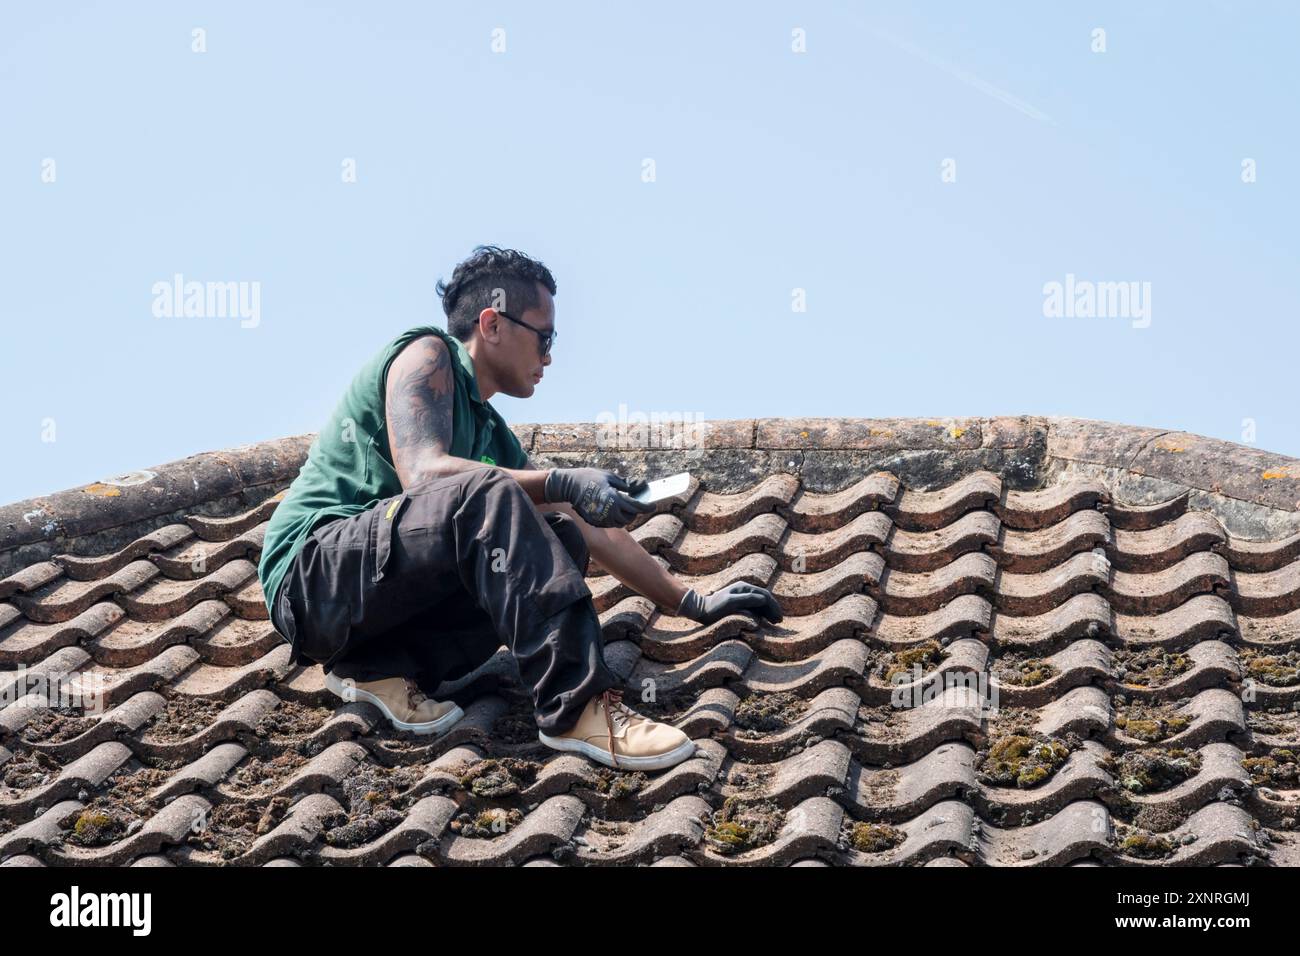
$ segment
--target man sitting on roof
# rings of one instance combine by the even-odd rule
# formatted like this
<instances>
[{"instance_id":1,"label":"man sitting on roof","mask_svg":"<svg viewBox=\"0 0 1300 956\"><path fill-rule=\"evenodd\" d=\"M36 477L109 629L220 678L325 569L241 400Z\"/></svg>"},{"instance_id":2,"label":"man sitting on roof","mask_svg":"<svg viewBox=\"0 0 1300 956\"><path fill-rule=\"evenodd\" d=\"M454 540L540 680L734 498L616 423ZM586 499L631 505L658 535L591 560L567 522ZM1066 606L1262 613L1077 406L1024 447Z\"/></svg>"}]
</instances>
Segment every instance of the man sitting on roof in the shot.
<instances>
[{"instance_id":1,"label":"man sitting on roof","mask_svg":"<svg viewBox=\"0 0 1300 956\"><path fill-rule=\"evenodd\" d=\"M615 473L592 467L536 469L489 399L497 393L530 398L550 362L555 333L555 281L546 266L516 251L481 245L438 288L449 327L417 326L394 338L361 368L310 448L305 464L271 517L258 570L273 624L291 646L291 662L315 661L326 669L326 686L348 700L366 700L378 707L398 730L441 735L464 714L459 705L426 697L445 681L466 675L507 644L532 695L540 741L557 750L572 751L619 769L648 770L672 766L691 756L696 746L681 730L640 715L622 702L622 683L604 662L602 630L584 578L591 555L613 576L666 611L707 624L742 610L779 622L782 612L769 590L741 582L704 596L680 583L624 529L638 515L654 508L631 497L638 487Z\"/></svg>"}]
</instances>

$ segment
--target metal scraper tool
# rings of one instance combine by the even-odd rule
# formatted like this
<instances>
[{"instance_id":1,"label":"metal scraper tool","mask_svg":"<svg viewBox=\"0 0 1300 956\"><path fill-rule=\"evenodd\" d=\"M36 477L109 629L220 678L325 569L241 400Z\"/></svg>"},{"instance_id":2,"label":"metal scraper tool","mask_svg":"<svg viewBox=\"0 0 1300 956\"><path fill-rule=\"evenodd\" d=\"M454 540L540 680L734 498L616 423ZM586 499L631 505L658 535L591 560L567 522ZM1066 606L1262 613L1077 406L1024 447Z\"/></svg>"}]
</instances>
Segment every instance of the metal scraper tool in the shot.
<instances>
[{"instance_id":1,"label":"metal scraper tool","mask_svg":"<svg viewBox=\"0 0 1300 956\"><path fill-rule=\"evenodd\" d=\"M690 482L690 472L684 472L649 482L644 489L637 493L629 496L636 500L645 503L655 503L662 500L679 496L689 488Z\"/></svg>"}]
</instances>

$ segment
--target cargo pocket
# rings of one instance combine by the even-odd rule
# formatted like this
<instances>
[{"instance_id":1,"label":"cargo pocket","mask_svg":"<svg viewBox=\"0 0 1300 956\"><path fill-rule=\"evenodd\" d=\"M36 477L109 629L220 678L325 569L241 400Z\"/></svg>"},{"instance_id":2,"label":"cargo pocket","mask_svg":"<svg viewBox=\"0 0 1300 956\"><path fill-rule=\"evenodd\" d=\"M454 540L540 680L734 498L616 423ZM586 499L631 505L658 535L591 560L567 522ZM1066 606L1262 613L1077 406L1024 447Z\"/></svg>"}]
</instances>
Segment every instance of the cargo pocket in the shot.
<instances>
[{"instance_id":1,"label":"cargo pocket","mask_svg":"<svg viewBox=\"0 0 1300 956\"><path fill-rule=\"evenodd\" d=\"M301 655L315 662L328 667L346 647L351 631L351 604L348 600L325 599L304 602L304 614L299 629L298 642Z\"/></svg>"},{"instance_id":2,"label":"cargo pocket","mask_svg":"<svg viewBox=\"0 0 1300 956\"><path fill-rule=\"evenodd\" d=\"M372 522L372 533L374 560L374 568L371 579L372 583L377 583L383 579L392 554L392 546L398 520L403 509L409 499L407 494L404 492L392 498L381 500L375 507Z\"/></svg>"}]
</instances>

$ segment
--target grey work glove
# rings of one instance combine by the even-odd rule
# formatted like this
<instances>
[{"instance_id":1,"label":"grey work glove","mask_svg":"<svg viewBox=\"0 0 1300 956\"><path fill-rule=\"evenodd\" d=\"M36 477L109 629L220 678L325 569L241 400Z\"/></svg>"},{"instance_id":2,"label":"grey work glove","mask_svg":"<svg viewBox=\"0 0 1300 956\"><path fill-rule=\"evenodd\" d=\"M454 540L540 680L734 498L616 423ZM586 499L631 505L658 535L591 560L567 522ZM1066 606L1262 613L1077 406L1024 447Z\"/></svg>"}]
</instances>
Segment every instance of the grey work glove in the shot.
<instances>
[{"instance_id":1,"label":"grey work glove","mask_svg":"<svg viewBox=\"0 0 1300 956\"><path fill-rule=\"evenodd\" d=\"M646 485L644 481L630 482L613 472L594 468L555 468L548 473L544 486L544 498L547 503L568 502L585 521L596 527L624 527L639 514L655 510L654 504L638 502L626 492L637 492Z\"/></svg>"},{"instance_id":2,"label":"grey work glove","mask_svg":"<svg viewBox=\"0 0 1300 956\"><path fill-rule=\"evenodd\" d=\"M745 611L750 611L776 624L784 618L778 603L770 590L743 582L738 582L705 596L701 596L693 589L688 589L679 607L677 614L707 625L711 624L729 614Z\"/></svg>"}]
</instances>

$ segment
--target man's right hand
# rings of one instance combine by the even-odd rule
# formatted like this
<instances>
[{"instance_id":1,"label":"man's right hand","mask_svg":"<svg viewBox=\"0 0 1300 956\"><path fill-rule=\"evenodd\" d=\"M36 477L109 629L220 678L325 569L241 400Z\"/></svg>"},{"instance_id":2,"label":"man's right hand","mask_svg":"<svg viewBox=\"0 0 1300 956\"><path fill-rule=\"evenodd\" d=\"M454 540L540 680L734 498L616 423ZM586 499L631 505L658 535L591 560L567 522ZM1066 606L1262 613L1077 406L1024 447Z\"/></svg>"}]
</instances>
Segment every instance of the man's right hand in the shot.
<instances>
[{"instance_id":1,"label":"man's right hand","mask_svg":"<svg viewBox=\"0 0 1300 956\"><path fill-rule=\"evenodd\" d=\"M654 511L654 505L637 501L626 492L637 492L645 485L643 481L632 483L613 472L594 468L559 468L550 470L544 485L544 496L547 503L566 501L572 505L576 513L594 527L624 527L639 514Z\"/></svg>"}]
</instances>

